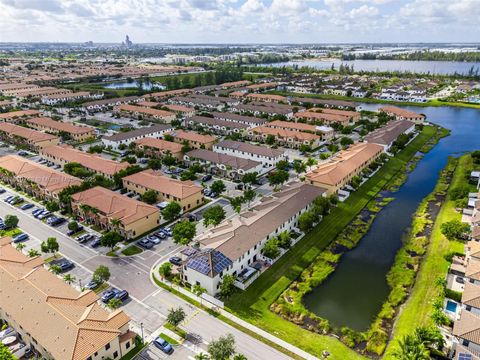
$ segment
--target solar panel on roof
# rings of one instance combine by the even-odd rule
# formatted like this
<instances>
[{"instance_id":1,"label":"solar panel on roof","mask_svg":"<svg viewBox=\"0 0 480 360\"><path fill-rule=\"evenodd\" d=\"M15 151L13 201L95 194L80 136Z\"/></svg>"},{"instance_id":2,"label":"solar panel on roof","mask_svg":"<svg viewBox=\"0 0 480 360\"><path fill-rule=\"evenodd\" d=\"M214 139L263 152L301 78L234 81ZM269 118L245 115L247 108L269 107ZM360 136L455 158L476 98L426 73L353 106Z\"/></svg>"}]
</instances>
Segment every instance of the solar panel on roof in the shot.
<instances>
[{"instance_id":1,"label":"solar panel on roof","mask_svg":"<svg viewBox=\"0 0 480 360\"><path fill-rule=\"evenodd\" d=\"M472 360L473 358L471 354L467 353L460 353L458 357L458 360Z\"/></svg>"}]
</instances>

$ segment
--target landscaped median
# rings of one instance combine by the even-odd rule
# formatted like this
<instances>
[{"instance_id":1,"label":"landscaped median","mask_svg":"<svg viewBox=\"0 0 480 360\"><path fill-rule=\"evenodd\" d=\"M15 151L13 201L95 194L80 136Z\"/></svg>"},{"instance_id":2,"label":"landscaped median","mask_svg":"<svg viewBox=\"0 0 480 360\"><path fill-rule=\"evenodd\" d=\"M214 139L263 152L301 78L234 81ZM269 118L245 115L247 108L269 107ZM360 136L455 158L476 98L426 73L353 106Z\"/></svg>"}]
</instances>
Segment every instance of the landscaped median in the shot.
<instances>
[{"instance_id":1,"label":"landscaped median","mask_svg":"<svg viewBox=\"0 0 480 360\"><path fill-rule=\"evenodd\" d=\"M421 132L408 146L389 161L373 176L345 201L324 218L321 223L308 234L286 254L275 263L269 270L264 273L243 293L232 296L227 303L228 309L245 320L279 337L316 356L321 357L324 350L331 352L330 359L359 359L363 357L347 347L336 338L315 333L284 319L270 311L270 307L281 295L321 253L354 219L377 194L399 174L404 171L415 154L441 130L431 126L425 126ZM326 277L331 270L328 266L318 273L320 277Z\"/></svg>"}]
</instances>

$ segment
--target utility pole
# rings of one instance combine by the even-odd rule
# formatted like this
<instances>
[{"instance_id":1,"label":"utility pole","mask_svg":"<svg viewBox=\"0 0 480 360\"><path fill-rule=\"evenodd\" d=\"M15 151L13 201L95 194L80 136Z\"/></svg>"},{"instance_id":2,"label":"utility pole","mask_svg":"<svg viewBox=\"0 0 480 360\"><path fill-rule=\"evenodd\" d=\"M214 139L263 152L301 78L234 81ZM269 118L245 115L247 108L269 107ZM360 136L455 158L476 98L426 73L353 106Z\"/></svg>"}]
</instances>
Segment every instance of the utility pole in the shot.
<instances>
[{"instance_id":1,"label":"utility pole","mask_svg":"<svg viewBox=\"0 0 480 360\"><path fill-rule=\"evenodd\" d=\"M144 337L143 326L143 322L140 323L141 329L141 333L142 341L142 345L144 342Z\"/></svg>"}]
</instances>

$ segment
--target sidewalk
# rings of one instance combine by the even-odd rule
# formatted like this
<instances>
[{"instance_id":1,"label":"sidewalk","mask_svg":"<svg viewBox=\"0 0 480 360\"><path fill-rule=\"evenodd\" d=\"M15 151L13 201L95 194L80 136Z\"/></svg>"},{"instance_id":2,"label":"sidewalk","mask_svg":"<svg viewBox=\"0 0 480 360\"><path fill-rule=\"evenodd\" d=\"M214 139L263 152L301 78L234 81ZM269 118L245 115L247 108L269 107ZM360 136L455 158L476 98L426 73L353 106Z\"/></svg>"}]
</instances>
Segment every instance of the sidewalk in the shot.
<instances>
[{"instance_id":1,"label":"sidewalk","mask_svg":"<svg viewBox=\"0 0 480 360\"><path fill-rule=\"evenodd\" d=\"M202 305L219 313L230 320L243 327L280 346L305 359L310 360L319 360L318 358L285 341L241 319L228 311L221 309L216 305L203 298L202 299L180 286L175 286L169 282L156 277L160 281L166 285L173 288L197 302L202 303ZM158 263L154 268L152 274L156 273L158 273ZM151 276L152 282L158 287L153 280L152 275ZM204 311L202 308L200 311Z\"/></svg>"}]
</instances>

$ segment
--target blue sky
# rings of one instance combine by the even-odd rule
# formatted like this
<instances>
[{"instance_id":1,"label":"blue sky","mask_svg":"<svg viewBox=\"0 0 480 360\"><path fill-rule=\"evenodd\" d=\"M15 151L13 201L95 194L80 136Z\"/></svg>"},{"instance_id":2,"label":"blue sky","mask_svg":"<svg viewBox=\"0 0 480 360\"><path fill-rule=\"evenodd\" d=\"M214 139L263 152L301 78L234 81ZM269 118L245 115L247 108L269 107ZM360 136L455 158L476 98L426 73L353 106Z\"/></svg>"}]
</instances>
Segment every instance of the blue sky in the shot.
<instances>
[{"instance_id":1,"label":"blue sky","mask_svg":"<svg viewBox=\"0 0 480 360\"><path fill-rule=\"evenodd\" d=\"M0 42L31 41L120 42L127 33L134 42L181 43L302 43L367 42L478 42L480 38L480 0L0 0L0 11L2 15L0 26Z\"/></svg>"}]
</instances>

